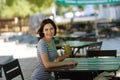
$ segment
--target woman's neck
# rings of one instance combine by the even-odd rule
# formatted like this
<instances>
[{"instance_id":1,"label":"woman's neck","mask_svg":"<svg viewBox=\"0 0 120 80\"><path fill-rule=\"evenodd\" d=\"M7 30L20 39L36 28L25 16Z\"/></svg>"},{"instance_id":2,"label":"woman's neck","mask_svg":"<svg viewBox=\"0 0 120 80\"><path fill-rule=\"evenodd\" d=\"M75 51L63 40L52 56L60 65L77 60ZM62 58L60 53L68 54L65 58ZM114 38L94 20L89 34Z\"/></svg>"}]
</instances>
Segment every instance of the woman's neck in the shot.
<instances>
[{"instance_id":1,"label":"woman's neck","mask_svg":"<svg viewBox=\"0 0 120 80\"><path fill-rule=\"evenodd\" d=\"M45 38L43 38L46 42L51 43L52 39L48 39L44 37Z\"/></svg>"}]
</instances>

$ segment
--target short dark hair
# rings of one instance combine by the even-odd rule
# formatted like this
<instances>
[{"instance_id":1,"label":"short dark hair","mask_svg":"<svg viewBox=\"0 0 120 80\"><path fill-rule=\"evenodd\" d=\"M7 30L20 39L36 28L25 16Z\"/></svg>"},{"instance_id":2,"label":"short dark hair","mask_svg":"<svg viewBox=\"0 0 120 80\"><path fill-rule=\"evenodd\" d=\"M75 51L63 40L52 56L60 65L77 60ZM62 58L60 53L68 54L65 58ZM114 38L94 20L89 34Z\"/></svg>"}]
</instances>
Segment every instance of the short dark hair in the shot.
<instances>
[{"instance_id":1,"label":"short dark hair","mask_svg":"<svg viewBox=\"0 0 120 80\"><path fill-rule=\"evenodd\" d=\"M54 36L55 34L56 36L56 32L57 28L56 25L53 20L52 20L48 18L46 19L44 19L41 24L39 29L38 30L37 34L38 33L41 39L42 37L43 39L44 35L43 30L45 25L50 23L53 27L55 30Z\"/></svg>"}]
</instances>

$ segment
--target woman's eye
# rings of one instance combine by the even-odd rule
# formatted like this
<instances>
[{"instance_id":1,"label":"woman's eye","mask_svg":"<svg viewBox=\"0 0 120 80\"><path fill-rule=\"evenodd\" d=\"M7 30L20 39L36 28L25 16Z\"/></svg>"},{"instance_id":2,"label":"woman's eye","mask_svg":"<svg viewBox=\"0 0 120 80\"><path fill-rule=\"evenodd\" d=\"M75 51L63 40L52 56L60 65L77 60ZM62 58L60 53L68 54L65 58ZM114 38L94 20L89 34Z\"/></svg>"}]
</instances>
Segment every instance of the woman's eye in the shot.
<instances>
[{"instance_id":1,"label":"woman's eye","mask_svg":"<svg viewBox=\"0 0 120 80\"><path fill-rule=\"evenodd\" d=\"M45 31L48 31L48 29L45 29Z\"/></svg>"},{"instance_id":2,"label":"woman's eye","mask_svg":"<svg viewBox=\"0 0 120 80\"><path fill-rule=\"evenodd\" d=\"M50 29L53 30L53 28Z\"/></svg>"}]
</instances>

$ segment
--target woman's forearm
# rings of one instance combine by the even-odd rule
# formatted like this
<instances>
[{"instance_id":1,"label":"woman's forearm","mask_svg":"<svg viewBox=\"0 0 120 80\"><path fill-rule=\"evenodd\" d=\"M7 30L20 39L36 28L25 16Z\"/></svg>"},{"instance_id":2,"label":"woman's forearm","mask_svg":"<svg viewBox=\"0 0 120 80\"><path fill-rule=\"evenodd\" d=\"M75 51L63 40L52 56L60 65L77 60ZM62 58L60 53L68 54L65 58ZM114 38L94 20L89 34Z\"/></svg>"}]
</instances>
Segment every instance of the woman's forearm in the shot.
<instances>
[{"instance_id":1,"label":"woman's forearm","mask_svg":"<svg viewBox=\"0 0 120 80\"><path fill-rule=\"evenodd\" d=\"M62 61L66 58L70 56L68 55L64 54L66 55L60 56L58 56L55 61L57 62Z\"/></svg>"}]
</instances>

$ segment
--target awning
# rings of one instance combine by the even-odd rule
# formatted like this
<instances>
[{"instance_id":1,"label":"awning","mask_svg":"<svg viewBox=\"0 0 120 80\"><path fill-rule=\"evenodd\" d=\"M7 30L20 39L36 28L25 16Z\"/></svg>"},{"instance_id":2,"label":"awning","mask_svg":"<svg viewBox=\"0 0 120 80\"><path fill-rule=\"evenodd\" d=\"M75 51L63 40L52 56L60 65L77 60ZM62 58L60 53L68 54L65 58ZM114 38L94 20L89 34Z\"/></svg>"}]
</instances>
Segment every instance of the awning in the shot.
<instances>
[{"instance_id":1,"label":"awning","mask_svg":"<svg viewBox=\"0 0 120 80\"><path fill-rule=\"evenodd\" d=\"M82 5L95 4L119 4L120 2L120 0L55 0L55 3L61 5Z\"/></svg>"}]
</instances>

